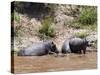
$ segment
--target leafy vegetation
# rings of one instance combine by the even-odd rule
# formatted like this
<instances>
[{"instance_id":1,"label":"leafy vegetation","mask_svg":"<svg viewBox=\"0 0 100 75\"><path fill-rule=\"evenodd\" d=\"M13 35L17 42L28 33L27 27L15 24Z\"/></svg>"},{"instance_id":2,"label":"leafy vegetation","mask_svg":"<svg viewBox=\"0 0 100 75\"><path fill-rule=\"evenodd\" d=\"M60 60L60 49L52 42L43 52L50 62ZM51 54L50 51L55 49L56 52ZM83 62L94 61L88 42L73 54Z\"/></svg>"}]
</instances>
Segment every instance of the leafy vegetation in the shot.
<instances>
[{"instance_id":1,"label":"leafy vegetation","mask_svg":"<svg viewBox=\"0 0 100 75\"><path fill-rule=\"evenodd\" d=\"M19 23L20 23L20 17L18 13L16 12L14 12L14 20Z\"/></svg>"},{"instance_id":2,"label":"leafy vegetation","mask_svg":"<svg viewBox=\"0 0 100 75\"><path fill-rule=\"evenodd\" d=\"M52 4L44 3L40 3L26 2L14 2L14 10L18 12L19 13L23 14L27 14L30 18L36 17L36 18L41 19L39 18L35 16L32 15L38 15L42 18L45 18L43 17L50 15L48 16L53 16L54 14L54 10L55 12L56 5ZM38 13L37 14L37 12L38 12Z\"/></svg>"},{"instance_id":3,"label":"leafy vegetation","mask_svg":"<svg viewBox=\"0 0 100 75\"><path fill-rule=\"evenodd\" d=\"M75 36L80 38L84 38L89 35L87 32L77 32L75 35Z\"/></svg>"},{"instance_id":4,"label":"leafy vegetation","mask_svg":"<svg viewBox=\"0 0 100 75\"><path fill-rule=\"evenodd\" d=\"M20 19L20 17L18 13L15 11L12 13L11 14L11 21L14 22L14 21L17 22L18 25L14 27L13 25L14 32L14 36L19 37L17 36L21 33L18 32L21 30Z\"/></svg>"},{"instance_id":5,"label":"leafy vegetation","mask_svg":"<svg viewBox=\"0 0 100 75\"><path fill-rule=\"evenodd\" d=\"M95 7L82 7L82 10L79 17L78 21L80 24L87 25L92 25L97 22L97 11Z\"/></svg>"},{"instance_id":6,"label":"leafy vegetation","mask_svg":"<svg viewBox=\"0 0 100 75\"><path fill-rule=\"evenodd\" d=\"M42 26L40 27L38 32L40 33L42 38L49 37L54 37L55 36L54 31L53 24L52 26L53 18L49 17L46 17L42 22Z\"/></svg>"},{"instance_id":7,"label":"leafy vegetation","mask_svg":"<svg viewBox=\"0 0 100 75\"><path fill-rule=\"evenodd\" d=\"M85 28L88 29L86 28L90 29L94 30L93 29L95 30L96 29L97 21L97 8L95 7L86 6L82 6L78 9L80 9L80 12L78 17L74 17L76 18L71 22L69 26L72 27L79 29L80 28Z\"/></svg>"},{"instance_id":8,"label":"leafy vegetation","mask_svg":"<svg viewBox=\"0 0 100 75\"><path fill-rule=\"evenodd\" d=\"M15 11L12 13L11 14L11 20L14 21L14 20L19 23L20 22L20 18L19 14Z\"/></svg>"}]
</instances>

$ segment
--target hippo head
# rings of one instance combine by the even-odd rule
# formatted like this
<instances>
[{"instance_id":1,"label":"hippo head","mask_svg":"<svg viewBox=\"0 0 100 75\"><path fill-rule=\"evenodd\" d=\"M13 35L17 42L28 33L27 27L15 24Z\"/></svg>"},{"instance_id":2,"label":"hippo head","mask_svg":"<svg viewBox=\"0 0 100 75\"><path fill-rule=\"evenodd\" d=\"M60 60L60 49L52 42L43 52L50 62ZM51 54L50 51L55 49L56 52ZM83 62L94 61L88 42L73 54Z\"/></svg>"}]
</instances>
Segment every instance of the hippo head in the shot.
<instances>
[{"instance_id":1,"label":"hippo head","mask_svg":"<svg viewBox=\"0 0 100 75\"><path fill-rule=\"evenodd\" d=\"M88 47L92 46L92 43L85 38L84 41L86 46L90 46Z\"/></svg>"},{"instance_id":2,"label":"hippo head","mask_svg":"<svg viewBox=\"0 0 100 75\"><path fill-rule=\"evenodd\" d=\"M55 44L53 43L55 42L51 42L50 44L51 48L51 52L57 53L58 55L59 52Z\"/></svg>"}]
</instances>

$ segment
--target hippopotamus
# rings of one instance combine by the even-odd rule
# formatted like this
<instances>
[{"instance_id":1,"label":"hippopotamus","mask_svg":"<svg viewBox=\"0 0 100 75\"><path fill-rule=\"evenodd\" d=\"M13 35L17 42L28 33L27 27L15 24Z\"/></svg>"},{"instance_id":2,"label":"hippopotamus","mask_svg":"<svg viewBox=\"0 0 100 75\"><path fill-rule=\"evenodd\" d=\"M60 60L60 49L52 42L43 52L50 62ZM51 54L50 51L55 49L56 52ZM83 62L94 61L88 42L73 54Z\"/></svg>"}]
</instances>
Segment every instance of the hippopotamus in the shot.
<instances>
[{"instance_id":1,"label":"hippopotamus","mask_svg":"<svg viewBox=\"0 0 100 75\"><path fill-rule=\"evenodd\" d=\"M65 41L62 47L62 52L63 54L70 53L71 53L71 50L69 44L69 40L65 40Z\"/></svg>"},{"instance_id":2,"label":"hippopotamus","mask_svg":"<svg viewBox=\"0 0 100 75\"><path fill-rule=\"evenodd\" d=\"M59 53L58 49L57 49L55 44L53 43L55 42L49 41L47 42L35 43L31 46L19 51L18 54L18 56L39 56L46 55L50 53L54 53L58 54Z\"/></svg>"},{"instance_id":3,"label":"hippopotamus","mask_svg":"<svg viewBox=\"0 0 100 75\"><path fill-rule=\"evenodd\" d=\"M70 53L80 53L81 55L81 53L85 54L86 53L86 49L88 45L89 47L89 44L87 40L85 38L83 39L76 37L75 38L71 38L66 40L65 41L62 47L62 52L63 54ZM82 53L82 51L83 51L83 52Z\"/></svg>"}]
</instances>

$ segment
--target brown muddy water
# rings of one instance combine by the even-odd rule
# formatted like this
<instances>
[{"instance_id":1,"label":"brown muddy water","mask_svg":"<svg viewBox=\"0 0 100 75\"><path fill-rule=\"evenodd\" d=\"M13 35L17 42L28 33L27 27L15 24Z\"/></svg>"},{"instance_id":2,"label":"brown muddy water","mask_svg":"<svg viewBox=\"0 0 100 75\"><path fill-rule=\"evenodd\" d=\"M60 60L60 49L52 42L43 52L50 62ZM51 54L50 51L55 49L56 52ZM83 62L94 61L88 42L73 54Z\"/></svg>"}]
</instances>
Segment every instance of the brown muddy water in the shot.
<instances>
[{"instance_id":1,"label":"brown muddy water","mask_svg":"<svg viewBox=\"0 0 100 75\"><path fill-rule=\"evenodd\" d=\"M90 69L96 69L97 67L97 52L87 52L86 55L78 54L70 54L67 56L62 57L62 55L60 55L57 57L54 55L37 56L14 56L14 67L11 68L14 69L14 73L18 73L16 74L23 73L30 73L39 72L43 72L58 71L62 71L77 70L82 70L87 69L85 70Z\"/></svg>"}]
</instances>

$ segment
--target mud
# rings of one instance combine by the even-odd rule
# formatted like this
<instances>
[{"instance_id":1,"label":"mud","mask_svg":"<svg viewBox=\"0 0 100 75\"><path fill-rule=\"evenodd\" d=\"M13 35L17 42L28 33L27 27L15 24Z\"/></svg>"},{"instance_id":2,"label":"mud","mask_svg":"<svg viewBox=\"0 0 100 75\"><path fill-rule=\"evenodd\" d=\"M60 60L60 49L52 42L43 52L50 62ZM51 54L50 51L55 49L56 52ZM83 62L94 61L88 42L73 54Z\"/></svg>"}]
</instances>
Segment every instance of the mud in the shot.
<instances>
[{"instance_id":1,"label":"mud","mask_svg":"<svg viewBox=\"0 0 100 75\"><path fill-rule=\"evenodd\" d=\"M38 56L14 56L14 67L11 68L14 69L14 73L28 73L39 72L43 72L58 71L62 71L77 70L82 70L86 69L84 70L91 69L96 69L97 67L97 52L87 52L86 55L78 54L72 54L72 53L66 56L59 55L59 56L52 55Z\"/></svg>"}]
</instances>

